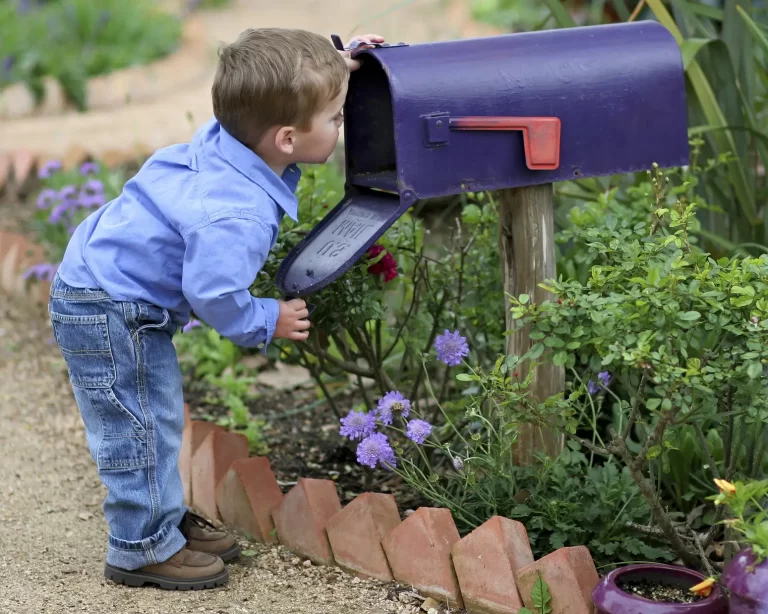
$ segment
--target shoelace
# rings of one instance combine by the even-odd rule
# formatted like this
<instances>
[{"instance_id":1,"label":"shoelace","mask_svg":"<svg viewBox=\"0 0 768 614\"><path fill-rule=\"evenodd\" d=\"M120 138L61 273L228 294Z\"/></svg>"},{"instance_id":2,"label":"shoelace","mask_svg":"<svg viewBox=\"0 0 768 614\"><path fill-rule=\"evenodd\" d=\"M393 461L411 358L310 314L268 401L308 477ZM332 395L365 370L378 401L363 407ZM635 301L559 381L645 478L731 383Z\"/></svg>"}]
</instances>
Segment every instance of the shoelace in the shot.
<instances>
[{"instance_id":1,"label":"shoelace","mask_svg":"<svg viewBox=\"0 0 768 614\"><path fill-rule=\"evenodd\" d=\"M204 518L190 511L187 511L184 518L182 522L182 533L186 535L186 522L188 521L196 525L203 530L208 529L213 530L217 530L215 526Z\"/></svg>"}]
</instances>

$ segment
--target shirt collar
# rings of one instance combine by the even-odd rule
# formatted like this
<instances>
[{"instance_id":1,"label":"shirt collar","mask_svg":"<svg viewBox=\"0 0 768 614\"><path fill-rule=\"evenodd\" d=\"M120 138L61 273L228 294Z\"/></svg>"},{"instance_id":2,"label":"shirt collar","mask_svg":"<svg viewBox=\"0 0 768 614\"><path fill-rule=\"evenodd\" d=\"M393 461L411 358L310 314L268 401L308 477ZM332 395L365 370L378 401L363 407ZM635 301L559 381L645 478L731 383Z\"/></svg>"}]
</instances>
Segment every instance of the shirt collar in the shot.
<instances>
[{"instance_id":1,"label":"shirt collar","mask_svg":"<svg viewBox=\"0 0 768 614\"><path fill-rule=\"evenodd\" d=\"M295 193L302 173L295 164L288 166L280 177L255 153L232 136L219 123L219 148L224 158L233 166L247 177L264 189L277 204L292 220L297 221L298 217L298 205Z\"/></svg>"}]
</instances>

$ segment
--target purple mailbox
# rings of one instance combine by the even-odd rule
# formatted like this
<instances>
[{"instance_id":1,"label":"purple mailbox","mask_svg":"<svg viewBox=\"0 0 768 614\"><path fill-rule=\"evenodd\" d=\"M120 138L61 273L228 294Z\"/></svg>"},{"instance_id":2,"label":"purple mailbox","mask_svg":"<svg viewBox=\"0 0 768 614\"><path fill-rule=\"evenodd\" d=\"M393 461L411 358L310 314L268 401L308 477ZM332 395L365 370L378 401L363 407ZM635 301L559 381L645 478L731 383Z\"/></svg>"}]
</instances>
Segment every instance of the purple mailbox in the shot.
<instances>
[{"instance_id":1,"label":"purple mailbox","mask_svg":"<svg viewBox=\"0 0 768 614\"><path fill-rule=\"evenodd\" d=\"M381 46L356 52L363 66L351 75L345 111L346 186L344 198L281 263L276 284L286 295L303 296L319 290L343 275L402 214L421 199L468 192L505 189L648 169L656 162L663 168L689 164L684 70L680 50L672 35L657 22L645 22L564 29L426 44Z\"/></svg>"}]
</instances>

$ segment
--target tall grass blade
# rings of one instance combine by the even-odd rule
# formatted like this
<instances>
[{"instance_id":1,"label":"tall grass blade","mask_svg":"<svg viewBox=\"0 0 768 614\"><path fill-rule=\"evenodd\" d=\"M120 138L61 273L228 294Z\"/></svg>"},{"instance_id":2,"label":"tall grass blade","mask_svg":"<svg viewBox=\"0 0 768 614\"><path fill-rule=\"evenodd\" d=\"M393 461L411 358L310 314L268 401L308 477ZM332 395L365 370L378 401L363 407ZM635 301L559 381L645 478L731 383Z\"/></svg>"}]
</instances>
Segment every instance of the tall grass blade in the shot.
<instances>
[{"instance_id":1,"label":"tall grass blade","mask_svg":"<svg viewBox=\"0 0 768 614\"><path fill-rule=\"evenodd\" d=\"M687 76L695 92L702 111L709 125L720 127L726 127L729 123L726 119L710 83L700 65L696 60L691 60L687 70ZM746 171L739 160L734 160L728 163L729 177L742 212L748 222L752 225L758 225L763 222L758 216L753 194L748 183ZM659 22L666 27L682 47L684 39L674 20L664 5L661 0L646 0ZM719 153L727 153L738 154L739 149L734 139L732 131L726 130L712 132L712 138L716 144Z\"/></svg>"}]
</instances>

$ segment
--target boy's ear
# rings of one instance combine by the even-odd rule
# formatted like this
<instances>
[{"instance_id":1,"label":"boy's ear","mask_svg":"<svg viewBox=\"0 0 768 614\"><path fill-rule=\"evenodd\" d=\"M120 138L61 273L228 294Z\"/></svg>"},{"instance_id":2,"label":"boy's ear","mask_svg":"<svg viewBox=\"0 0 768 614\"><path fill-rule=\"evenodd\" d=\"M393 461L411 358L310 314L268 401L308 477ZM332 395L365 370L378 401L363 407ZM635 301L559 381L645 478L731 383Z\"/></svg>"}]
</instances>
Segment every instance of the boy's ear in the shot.
<instances>
[{"instance_id":1,"label":"boy's ear","mask_svg":"<svg viewBox=\"0 0 768 614\"><path fill-rule=\"evenodd\" d=\"M275 145L279 151L285 155L292 155L294 151L296 135L297 132L295 128L291 126L285 126L278 129L275 134Z\"/></svg>"}]
</instances>

